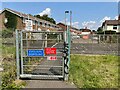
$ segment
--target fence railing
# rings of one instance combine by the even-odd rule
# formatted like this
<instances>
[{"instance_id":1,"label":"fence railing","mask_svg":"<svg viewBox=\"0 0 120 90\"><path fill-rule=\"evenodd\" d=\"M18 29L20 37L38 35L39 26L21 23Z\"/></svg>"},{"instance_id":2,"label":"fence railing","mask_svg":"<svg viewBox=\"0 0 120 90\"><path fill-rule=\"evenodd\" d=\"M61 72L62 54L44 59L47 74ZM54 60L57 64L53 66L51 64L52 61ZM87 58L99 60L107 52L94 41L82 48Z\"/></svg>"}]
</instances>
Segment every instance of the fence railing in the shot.
<instances>
[{"instance_id":1,"label":"fence railing","mask_svg":"<svg viewBox=\"0 0 120 90\"><path fill-rule=\"evenodd\" d=\"M97 35L99 34L95 35L96 34L92 35L82 35L74 37L71 36L71 54L103 54L101 55L106 54L119 55L119 47L120 39L120 35L109 35L111 34L103 35Z\"/></svg>"}]
</instances>

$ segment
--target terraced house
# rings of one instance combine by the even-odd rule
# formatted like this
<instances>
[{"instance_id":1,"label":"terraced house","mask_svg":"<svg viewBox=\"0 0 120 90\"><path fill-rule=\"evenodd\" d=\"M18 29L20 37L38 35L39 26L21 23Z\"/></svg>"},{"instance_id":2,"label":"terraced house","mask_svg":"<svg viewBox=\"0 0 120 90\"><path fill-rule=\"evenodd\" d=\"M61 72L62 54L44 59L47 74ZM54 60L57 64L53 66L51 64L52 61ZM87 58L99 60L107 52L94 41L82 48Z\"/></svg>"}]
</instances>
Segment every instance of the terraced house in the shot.
<instances>
[{"instance_id":1,"label":"terraced house","mask_svg":"<svg viewBox=\"0 0 120 90\"><path fill-rule=\"evenodd\" d=\"M48 31L55 31L61 29L59 26L48 21L37 18L29 14L25 14L17 11L6 8L0 13L0 30L5 29L9 27L9 25L5 25L9 22L11 25L11 26L13 25L13 27L10 27L14 29L27 30L31 30L29 31L37 30L42 31L40 30L45 31L43 30ZM16 22L16 25L15 25L11 24L13 23ZM10 19L9 17L13 17ZM8 13L9 15L9 16L8 18Z\"/></svg>"}]
</instances>

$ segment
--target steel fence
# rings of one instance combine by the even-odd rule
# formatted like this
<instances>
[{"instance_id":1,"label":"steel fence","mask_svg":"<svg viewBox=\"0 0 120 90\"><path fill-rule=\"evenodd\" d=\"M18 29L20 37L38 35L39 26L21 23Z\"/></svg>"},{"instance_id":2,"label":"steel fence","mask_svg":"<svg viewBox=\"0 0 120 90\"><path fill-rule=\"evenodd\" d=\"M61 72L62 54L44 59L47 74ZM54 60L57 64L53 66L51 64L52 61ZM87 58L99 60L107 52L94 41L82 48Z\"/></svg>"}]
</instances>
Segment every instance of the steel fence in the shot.
<instances>
[{"instance_id":1,"label":"steel fence","mask_svg":"<svg viewBox=\"0 0 120 90\"><path fill-rule=\"evenodd\" d=\"M87 35L73 36L75 37L71 36L71 54L98 54L107 55L105 54L109 55L110 54L115 55L119 55L119 45L120 41L119 37L120 35L109 35L111 34L104 35L101 34L101 35L96 34L98 35L93 34L95 35L91 34L93 35Z\"/></svg>"}]
</instances>

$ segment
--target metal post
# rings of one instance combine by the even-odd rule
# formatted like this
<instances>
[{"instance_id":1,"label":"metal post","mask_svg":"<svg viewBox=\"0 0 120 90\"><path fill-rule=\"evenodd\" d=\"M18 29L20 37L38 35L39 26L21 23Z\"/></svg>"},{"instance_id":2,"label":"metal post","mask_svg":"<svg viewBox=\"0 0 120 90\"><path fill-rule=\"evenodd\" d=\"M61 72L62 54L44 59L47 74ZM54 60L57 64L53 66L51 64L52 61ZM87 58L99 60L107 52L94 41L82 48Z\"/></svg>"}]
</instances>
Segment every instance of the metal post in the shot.
<instances>
[{"instance_id":1,"label":"metal post","mask_svg":"<svg viewBox=\"0 0 120 90\"><path fill-rule=\"evenodd\" d=\"M67 28L66 21L66 12L65 14L65 26L64 37L65 43L67 41L66 36L66 26Z\"/></svg>"},{"instance_id":2,"label":"metal post","mask_svg":"<svg viewBox=\"0 0 120 90\"><path fill-rule=\"evenodd\" d=\"M47 32L45 35L45 47L47 47Z\"/></svg>"},{"instance_id":3,"label":"metal post","mask_svg":"<svg viewBox=\"0 0 120 90\"><path fill-rule=\"evenodd\" d=\"M67 36L66 34L67 38L66 36L66 42L64 42L68 44L68 55L66 60L65 61L65 66L66 64L65 71L68 73L65 73L65 78L64 78L67 82L69 74L69 70L70 58L70 52L71 40L70 36L71 36L70 32L71 24L71 16L72 12L70 10L70 26L67 25L67 32L66 30L67 34L66 32ZM69 13L69 11L64 12L67 13Z\"/></svg>"},{"instance_id":4,"label":"metal post","mask_svg":"<svg viewBox=\"0 0 120 90\"><path fill-rule=\"evenodd\" d=\"M22 30L20 34L21 34L21 74L23 74L23 42L22 38L23 40Z\"/></svg>"},{"instance_id":5,"label":"metal post","mask_svg":"<svg viewBox=\"0 0 120 90\"><path fill-rule=\"evenodd\" d=\"M18 30L16 30L16 59L17 71L17 79L19 79L20 71L20 67L19 64L20 66L19 61L19 41L18 34Z\"/></svg>"}]
</instances>

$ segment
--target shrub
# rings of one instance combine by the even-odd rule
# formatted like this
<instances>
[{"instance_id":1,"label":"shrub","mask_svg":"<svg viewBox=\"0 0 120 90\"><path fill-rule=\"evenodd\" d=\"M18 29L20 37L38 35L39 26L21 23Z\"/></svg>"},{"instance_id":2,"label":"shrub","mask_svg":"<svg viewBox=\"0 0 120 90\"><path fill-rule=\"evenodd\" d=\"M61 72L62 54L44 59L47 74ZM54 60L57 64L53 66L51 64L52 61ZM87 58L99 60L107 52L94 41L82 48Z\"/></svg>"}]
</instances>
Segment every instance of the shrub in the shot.
<instances>
[{"instance_id":1,"label":"shrub","mask_svg":"<svg viewBox=\"0 0 120 90\"><path fill-rule=\"evenodd\" d=\"M4 29L6 30L2 30L2 38L9 38L13 37L13 30L11 29Z\"/></svg>"}]
</instances>

